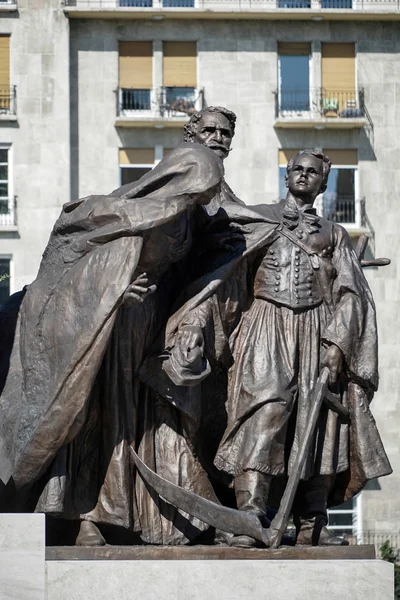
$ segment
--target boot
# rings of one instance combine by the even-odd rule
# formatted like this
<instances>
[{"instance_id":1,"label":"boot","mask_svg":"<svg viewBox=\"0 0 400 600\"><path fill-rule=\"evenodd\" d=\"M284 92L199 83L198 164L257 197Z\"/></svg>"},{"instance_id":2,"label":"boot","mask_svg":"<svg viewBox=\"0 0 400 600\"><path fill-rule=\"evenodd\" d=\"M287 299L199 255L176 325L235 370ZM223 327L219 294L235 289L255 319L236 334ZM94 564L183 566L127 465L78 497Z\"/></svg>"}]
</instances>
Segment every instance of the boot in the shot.
<instances>
[{"instance_id":1,"label":"boot","mask_svg":"<svg viewBox=\"0 0 400 600\"><path fill-rule=\"evenodd\" d=\"M320 517L314 517L310 519L304 519L296 517L295 519L296 531L296 545L317 546L348 546L349 542L340 536L336 536L330 533L326 526L326 520Z\"/></svg>"},{"instance_id":2,"label":"boot","mask_svg":"<svg viewBox=\"0 0 400 600\"><path fill-rule=\"evenodd\" d=\"M271 482L272 476L256 471L247 470L235 478L234 483L237 506L239 510L253 512L259 516L264 527L268 527L270 523L266 517L268 496ZM233 536L230 542L230 546L237 547L255 547L259 543L253 538L246 535Z\"/></svg>"},{"instance_id":3,"label":"boot","mask_svg":"<svg viewBox=\"0 0 400 600\"><path fill-rule=\"evenodd\" d=\"M76 540L76 545L78 546L97 547L106 545L106 541L95 524L89 521L81 521L79 533Z\"/></svg>"}]
</instances>

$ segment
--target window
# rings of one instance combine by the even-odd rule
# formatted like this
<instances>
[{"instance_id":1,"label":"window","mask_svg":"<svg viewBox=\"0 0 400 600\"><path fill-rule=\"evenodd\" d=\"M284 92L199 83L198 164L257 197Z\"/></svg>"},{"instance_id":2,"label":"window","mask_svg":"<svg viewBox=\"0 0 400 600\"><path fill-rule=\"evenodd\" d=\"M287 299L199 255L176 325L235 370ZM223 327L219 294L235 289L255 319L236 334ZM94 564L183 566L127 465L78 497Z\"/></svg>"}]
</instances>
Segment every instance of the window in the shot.
<instances>
[{"instance_id":1,"label":"window","mask_svg":"<svg viewBox=\"0 0 400 600\"><path fill-rule=\"evenodd\" d=\"M125 148L119 150L120 177L121 185L124 185L138 180L153 168L155 163L155 153L154 148L144 148L140 149L134 148Z\"/></svg>"},{"instance_id":2,"label":"window","mask_svg":"<svg viewBox=\"0 0 400 600\"><path fill-rule=\"evenodd\" d=\"M10 36L1 35L0 38L0 113L5 112L9 112L11 107L10 70Z\"/></svg>"},{"instance_id":3,"label":"window","mask_svg":"<svg viewBox=\"0 0 400 600\"><path fill-rule=\"evenodd\" d=\"M279 111L302 112L310 110L310 67L311 43L292 43L280 42L278 45L279 67Z\"/></svg>"},{"instance_id":4,"label":"window","mask_svg":"<svg viewBox=\"0 0 400 600\"><path fill-rule=\"evenodd\" d=\"M336 116L347 117L362 116L357 101L355 75L355 43L322 43L321 49L322 81L322 109L325 116Z\"/></svg>"},{"instance_id":5,"label":"window","mask_svg":"<svg viewBox=\"0 0 400 600\"><path fill-rule=\"evenodd\" d=\"M10 193L9 176L9 163L10 147L0 146L0 227L3 226L15 225L15 204L13 195Z\"/></svg>"},{"instance_id":6,"label":"window","mask_svg":"<svg viewBox=\"0 0 400 600\"><path fill-rule=\"evenodd\" d=\"M153 71L153 53L152 42L119 42L119 84L120 92L119 102L121 111L138 111L151 110L151 98Z\"/></svg>"},{"instance_id":7,"label":"window","mask_svg":"<svg viewBox=\"0 0 400 600\"><path fill-rule=\"evenodd\" d=\"M333 150L327 149L323 151L329 156L332 166L328 181L328 186L323 195L323 215L328 219L343 224L359 224L360 219L359 210L357 203L358 181L358 165L357 150Z\"/></svg>"},{"instance_id":8,"label":"window","mask_svg":"<svg viewBox=\"0 0 400 600\"><path fill-rule=\"evenodd\" d=\"M328 181L327 190L316 199L315 204L318 214L328 219L349 226L351 225L356 226L361 226L361 208L358 196L358 169L357 150L345 149L341 150L333 149L324 149L324 153L328 155L331 161L332 165ZM279 153L279 198L283 200L286 196L287 190L285 184L286 167L289 160L296 155L299 149L281 149Z\"/></svg>"},{"instance_id":9,"label":"window","mask_svg":"<svg viewBox=\"0 0 400 600\"><path fill-rule=\"evenodd\" d=\"M10 258L0 257L0 306L6 301L10 294Z\"/></svg>"},{"instance_id":10,"label":"window","mask_svg":"<svg viewBox=\"0 0 400 600\"><path fill-rule=\"evenodd\" d=\"M335 535L344 535L346 536L355 534L355 529L354 524L356 520L355 517L356 509L354 500L352 499L328 511L329 519L328 529Z\"/></svg>"},{"instance_id":11,"label":"window","mask_svg":"<svg viewBox=\"0 0 400 600\"><path fill-rule=\"evenodd\" d=\"M197 78L197 47L196 42L163 42L163 90L161 104L166 110L177 113L187 114L191 114L195 112Z\"/></svg>"}]
</instances>

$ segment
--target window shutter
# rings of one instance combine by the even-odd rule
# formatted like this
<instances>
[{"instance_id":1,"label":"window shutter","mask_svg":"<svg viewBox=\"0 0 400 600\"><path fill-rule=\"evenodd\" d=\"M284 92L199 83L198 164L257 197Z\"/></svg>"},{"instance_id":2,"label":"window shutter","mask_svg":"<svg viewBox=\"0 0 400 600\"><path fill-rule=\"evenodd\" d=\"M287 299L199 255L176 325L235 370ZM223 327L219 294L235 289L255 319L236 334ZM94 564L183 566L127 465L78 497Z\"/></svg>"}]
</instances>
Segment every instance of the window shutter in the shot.
<instances>
[{"instance_id":1,"label":"window shutter","mask_svg":"<svg viewBox=\"0 0 400 600\"><path fill-rule=\"evenodd\" d=\"M280 167L281 166L286 166L290 159L296 156L299 151L298 149L280 149L278 159Z\"/></svg>"},{"instance_id":2,"label":"window shutter","mask_svg":"<svg viewBox=\"0 0 400 600\"><path fill-rule=\"evenodd\" d=\"M152 42L119 42L119 87L131 89L152 89Z\"/></svg>"},{"instance_id":3,"label":"window shutter","mask_svg":"<svg viewBox=\"0 0 400 600\"><path fill-rule=\"evenodd\" d=\"M9 88L10 84L10 36L0 36L0 88Z\"/></svg>"},{"instance_id":4,"label":"window shutter","mask_svg":"<svg viewBox=\"0 0 400 600\"><path fill-rule=\"evenodd\" d=\"M138 165L143 164L149 164L153 165L155 160L155 153L154 148L124 148L119 150L119 165L130 165L134 164Z\"/></svg>"},{"instance_id":5,"label":"window shutter","mask_svg":"<svg viewBox=\"0 0 400 600\"><path fill-rule=\"evenodd\" d=\"M333 149L324 149L323 151L330 159L333 166L338 165L345 165L356 166L358 163L358 155L357 150L353 149L345 149L341 150Z\"/></svg>"},{"instance_id":6,"label":"window shutter","mask_svg":"<svg viewBox=\"0 0 400 600\"><path fill-rule=\"evenodd\" d=\"M166 87L197 87L197 57L196 42L163 42L163 85Z\"/></svg>"},{"instance_id":7,"label":"window shutter","mask_svg":"<svg viewBox=\"0 0 400 600\"><path fill-rule=\"evenodd\" d=\"M301 55L305 55L309 56L311 53L311 43L303 42L278 42L278 54L281 55L297 56Z\"/></svg>"},{"instance_id":8,"label":"window shutter","mask_svg":"<svg viewBox=\"0 0 400 600\"><path fill-rule=\"evenodd\" d=\"M355 89L355 43L322 43L322 87L327 91L340 92L353 92Z\"/></svg>"}]
</instances>

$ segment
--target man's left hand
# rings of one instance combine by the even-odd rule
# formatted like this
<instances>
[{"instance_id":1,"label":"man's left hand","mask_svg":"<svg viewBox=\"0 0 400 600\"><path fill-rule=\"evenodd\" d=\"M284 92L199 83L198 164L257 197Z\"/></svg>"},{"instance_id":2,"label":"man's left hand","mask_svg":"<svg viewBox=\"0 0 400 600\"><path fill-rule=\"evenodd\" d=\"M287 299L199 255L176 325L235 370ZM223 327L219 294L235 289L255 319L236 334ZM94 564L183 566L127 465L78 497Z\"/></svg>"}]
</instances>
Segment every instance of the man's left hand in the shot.
<instances>
[{"instance_id":1,"label":"man's left hand","mask_svg":"<svg viewBox=\"0 0 400 600\"><path fill-rule=\"evenodd\" d=\"M332 385L336 383L339 374L342 372L344 358L342 352L337 345L332 344L326 349L321 362L321 367L328 367L329 371L329 383Z\"/></svg>"}]
</instances>

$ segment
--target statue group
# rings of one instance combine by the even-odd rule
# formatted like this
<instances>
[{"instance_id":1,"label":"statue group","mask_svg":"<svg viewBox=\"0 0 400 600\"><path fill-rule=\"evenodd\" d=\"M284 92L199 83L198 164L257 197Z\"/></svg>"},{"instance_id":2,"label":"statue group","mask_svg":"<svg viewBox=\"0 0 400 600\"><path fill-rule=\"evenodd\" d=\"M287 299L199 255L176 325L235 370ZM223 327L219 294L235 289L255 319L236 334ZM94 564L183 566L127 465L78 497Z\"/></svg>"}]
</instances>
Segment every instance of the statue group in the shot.
<instances>
[{"instance_id":1,"label":"statue group","mask_svg":"<svg viewBox=\"0 0 400 600\"><path fill-rule=\"evenodd\" d=\"M36 280L1 307L0 322L4 333L0 356L0 510L43 512L55 523L68 523L78 546L106 545L110 528L137 543L172 545L212 543L244 547L279 544L292 513L297 545L345 545L348 541L327 532L327 508L351 499L370 480L392 472L369 406L378 384L375 304L361 267L366 266L361 245L356 253L344 228L317 215L313 201L326 189L331 163L319 150L303 150L287 163L287 199L271 205L246 206L225 182L223 162L229 155L237 116L223 107L209 107L193 115L185 127L184 141L143 178L104 196L92 196L67 203L53 229Z\"/></svg>"}]
</instances>

